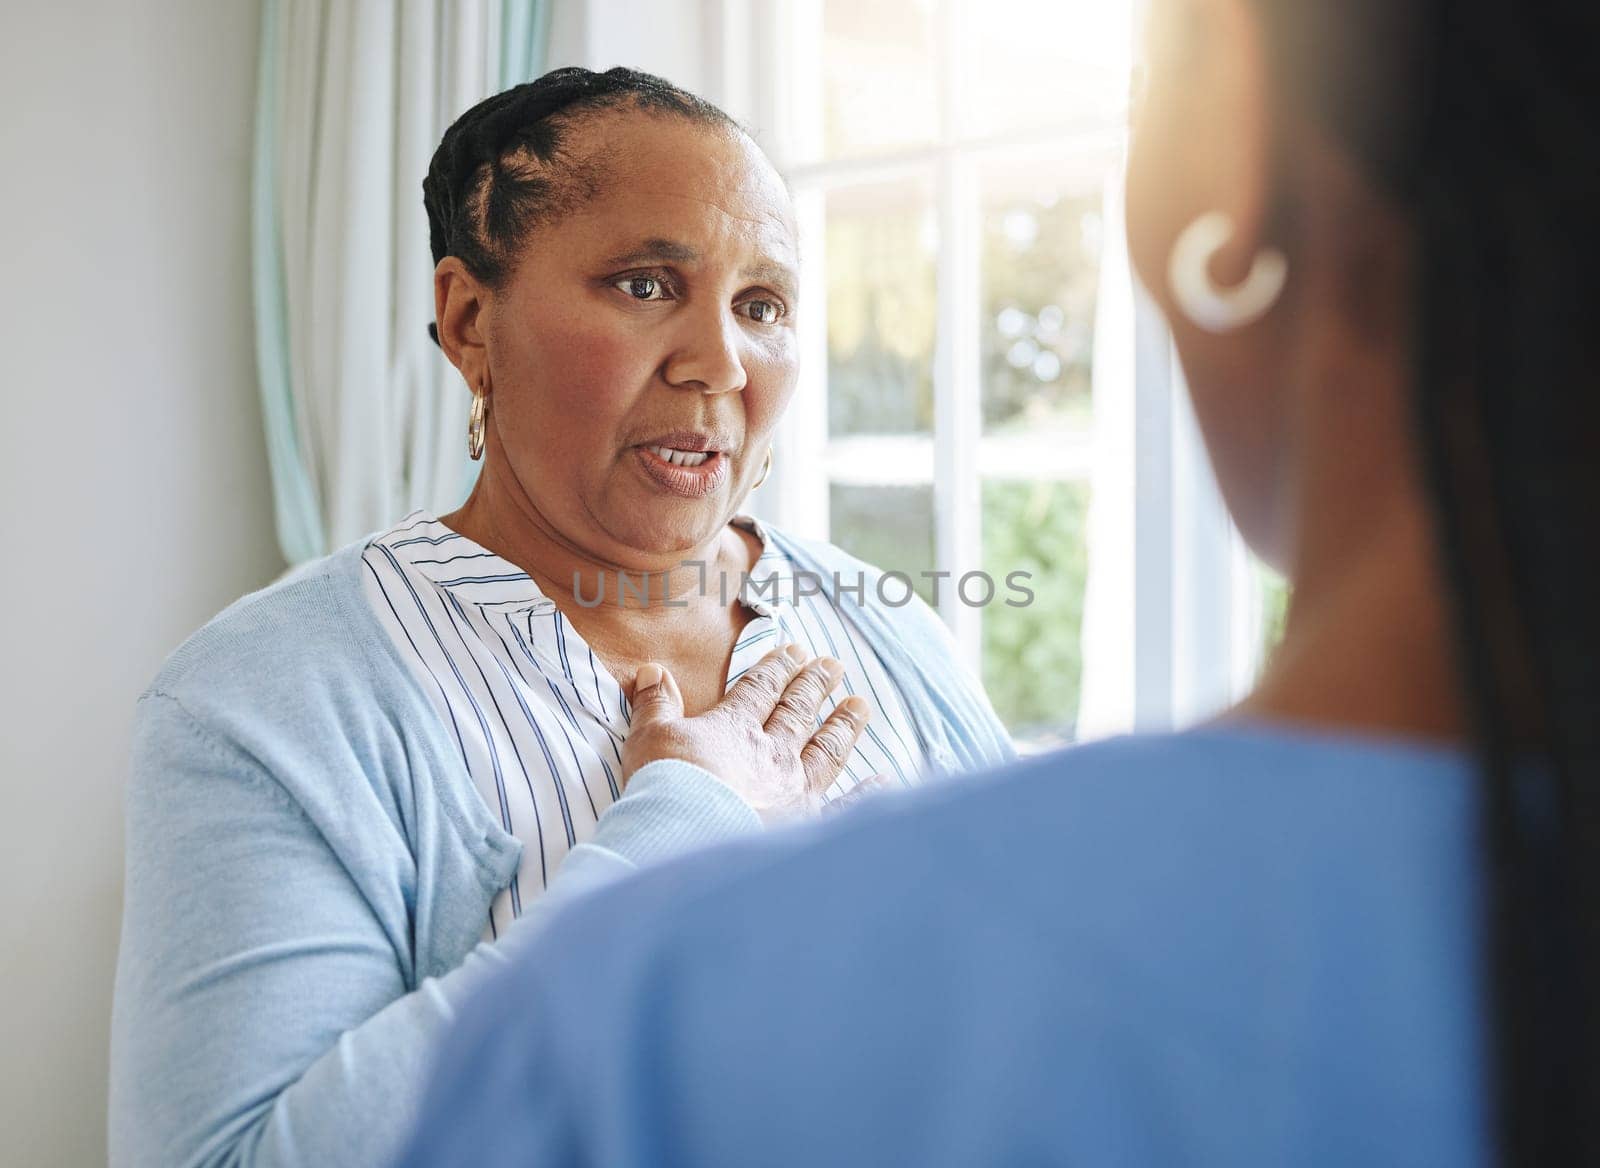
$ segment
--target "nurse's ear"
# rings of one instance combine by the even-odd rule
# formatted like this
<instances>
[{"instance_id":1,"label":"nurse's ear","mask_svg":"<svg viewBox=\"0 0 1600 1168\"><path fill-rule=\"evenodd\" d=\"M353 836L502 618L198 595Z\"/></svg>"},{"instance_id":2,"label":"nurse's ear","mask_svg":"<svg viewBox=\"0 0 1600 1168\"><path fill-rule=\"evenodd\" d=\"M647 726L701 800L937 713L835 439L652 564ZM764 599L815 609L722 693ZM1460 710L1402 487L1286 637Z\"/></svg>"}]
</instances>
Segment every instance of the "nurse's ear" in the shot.
<instances>
[{"instance_id":1,"label":"nurse's ear","mask_svg":"<svg viewBox=\"0 0 1600 1168\"><path fill-rule=\"evenodd\" d=\"M1171 328L1198 423L1230 513L1253 550L1269 563L1284 567L1290 554L1285 434L1294 414L1284 386L1306 271L1284 219L1299 178L1284 142L1299 130L1277 88L1261 14L1268 5L1258 0L1156 0L1147 34L1146 84L1138 107L1127 172L1126 217L1129 252L1139 276Z\"/></svg>"},{"instance_id":2,"label":"nurse's ear","mask_svg":"<svg viewBox=\"0 0 1600 1168\"><path fill-rule=\"evenodd\" d=\"M1145 84L1138 105L1128 171L1127 214L1130 250L1140 276L1178 331L1186 325L1181 306L1174 302L1168 280L1169 262L1179 237L1202 215L1224 215L1230 226L1228 238L1212 255L1206 274L1222 289L1244 283L1261 252L1273 246L1274 212L1283 195L1278 140L1282 132L1259 16L1245 0L1165 0L1153 6L1146 38Z\"/></svg>"},{"instance_id":3,"label":"nurse's ear","mask_svg":"<svg viewBox=\"0 0 1600 1168\"><path fill-rule=\"evenodd\" d=\"M430 327L430 331L450 362L457 368L468 386L476 389L488 384L488 362L485 338L486 310L492 296L491 290L469 271L465 263L456 256L446 256L437 265L434 275L436 324Z\"/></svg>"}]
</instances>

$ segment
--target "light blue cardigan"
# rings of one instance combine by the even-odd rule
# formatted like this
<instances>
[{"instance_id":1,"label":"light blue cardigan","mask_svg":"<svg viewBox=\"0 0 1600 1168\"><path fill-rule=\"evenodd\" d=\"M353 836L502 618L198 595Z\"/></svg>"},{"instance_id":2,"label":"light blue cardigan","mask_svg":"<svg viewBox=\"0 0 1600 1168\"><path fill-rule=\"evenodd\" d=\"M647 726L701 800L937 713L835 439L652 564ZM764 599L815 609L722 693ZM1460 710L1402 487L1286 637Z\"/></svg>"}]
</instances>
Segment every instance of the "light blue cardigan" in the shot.
<instances>
[{"instance_id":1,"label":"light blue cardigan","mask_svg":"<svg viewBox=\"0 0 1600 1168\"><path fill-rule=\"evenodd\" d=\"M465 996L535 940L549 907L655 859L759 829L755 813L707 773L684 763L656 762L636 773L624 797L602 816L593 840L571 852L546 895L494 944L479 943L491 901L517 868L521 845L502 829L476 792L441 721L366 604L360 581L362 544L355 544L230 607L176 650L140 702L128 794L125 909L113 1017L109 1119L111 1160L115 1165L361 1165L386 1163L408 1128L437 1040ZM831 547L772 534L799 567L828 578L866 573L866 604L845 591L841 604L898 682L925 753L936 771L957 773L1012 759L1010 742L981 691L957 661L945 626L919 601L894 609L873 602L874 571ZM605 1010L604 1002L573 1002L573 1010Z\"/></svg>"}]
</instances>

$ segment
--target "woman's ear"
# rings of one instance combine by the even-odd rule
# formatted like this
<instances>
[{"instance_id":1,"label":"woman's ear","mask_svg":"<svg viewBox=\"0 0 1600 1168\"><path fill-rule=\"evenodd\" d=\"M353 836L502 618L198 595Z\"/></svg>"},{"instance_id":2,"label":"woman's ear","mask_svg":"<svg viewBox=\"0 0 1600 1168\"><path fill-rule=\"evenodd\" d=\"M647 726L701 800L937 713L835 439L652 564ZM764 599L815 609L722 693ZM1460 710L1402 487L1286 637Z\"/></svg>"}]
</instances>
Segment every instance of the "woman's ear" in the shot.
<instances>
[{"instance_id":1,"label":"woman's ear","mask_svg":"<svg viewBox=\"0 0 1600 1168\"><path fill-rule=\"evenodd\" d=\"M436 267L434 278L437 341L447 357L474 391L486 384L488 368L484 324L484 311L490 293L457 256L446 256Z\"/></svg>"}]
</instances>

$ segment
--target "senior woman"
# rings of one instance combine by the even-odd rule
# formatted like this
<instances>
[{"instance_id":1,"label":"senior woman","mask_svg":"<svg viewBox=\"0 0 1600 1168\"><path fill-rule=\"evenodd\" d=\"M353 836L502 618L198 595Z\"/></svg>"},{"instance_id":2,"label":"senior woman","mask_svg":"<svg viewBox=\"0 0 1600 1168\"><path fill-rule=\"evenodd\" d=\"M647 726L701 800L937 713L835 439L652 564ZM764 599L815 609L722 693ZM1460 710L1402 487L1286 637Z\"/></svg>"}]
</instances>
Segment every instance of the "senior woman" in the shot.
<instances>
[{"instance_id":1,"label":"senior woman","mask_svg":"<svg viewBox=\"0 0 1600 1168\"><path fill-rule=\"evenodd\" d=\"M925 607L867 608L852 589L873 575L831 547L792 540L737 513L770 462L769 438L795 388L796 245L785 188L755 144L717 109L647 74L565 69L480 103L447 132L424 184L436 265L436 339L474 394L468 446L485 465L468 503L449 516L418 514L231 607L176 651L140 704L129 808L126 903L113 1025L111 1156L117 1164L381 1164L407 1125L436 1039L462 997L510 954L536 944L539 911L602 875L805 812L869 783L900 784L1009 757L1006 736ZM637 682L671 694L677 716L707 716L752 765L709 783L694 767L659 764L636 786L629 697ZM652 717L652 754L673 736L658 710ZM603 1014L608 1003L579 996L561 1008Z\"/></svg>"}]
</instances>

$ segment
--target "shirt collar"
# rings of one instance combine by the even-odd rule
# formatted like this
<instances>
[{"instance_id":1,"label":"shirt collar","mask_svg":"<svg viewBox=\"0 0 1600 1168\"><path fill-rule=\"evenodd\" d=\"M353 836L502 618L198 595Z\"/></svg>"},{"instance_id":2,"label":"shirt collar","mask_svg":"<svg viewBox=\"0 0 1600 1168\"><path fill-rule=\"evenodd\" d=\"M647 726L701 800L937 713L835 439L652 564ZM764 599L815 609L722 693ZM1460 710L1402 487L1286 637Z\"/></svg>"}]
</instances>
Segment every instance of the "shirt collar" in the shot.
<instances>
[{"instance_id":1,"label":"shirt collar","mask_svg":"<svg viewBox=\"0 0 1600 1168\"><path fill-rule=\"evenodd\" d=\"M743 598L745 605L762 616L776 618L784 604L785 593L793 594L793 566L771 538L764 524L753 516L739 513L730 519L730 525L747 531L756 536L762 549L755 564L749 569L748 577L762 587L745 587Z\"/></svg>"},{"instance_id":2,"label":"shirt collar","mask_svg":"<svg viewBox=\"0 0 1600 1168\"><path fill-rule=\"evenodd\" d=\"M537 612L556 611L556 606L527 573L508 560L455 531L425 510L409 514L394 530L377 540L400 562L460 600L482 606L505 606L508 611L532 610ZM776 616L786 591L792 590L793 568L771 538L764 524L752 515L736 514L729 523L756 536L762 549L748 576L763 585L762 589L745 588L745 603L762 616Z\"/></svg>"},{"instance_id":3,"label":"shirt collar","mask_svg":"<svg viewBox=\"0 0 1600 1168\"><path fill-rule=\"evenodd\" d=\"M526 572L504 558L455 531L427 512L419 511L407 516L393 531L378 540L397 561L462 601L482 606L505 606L522 609L553 605Z\"/></svg>"}]
</instances>

